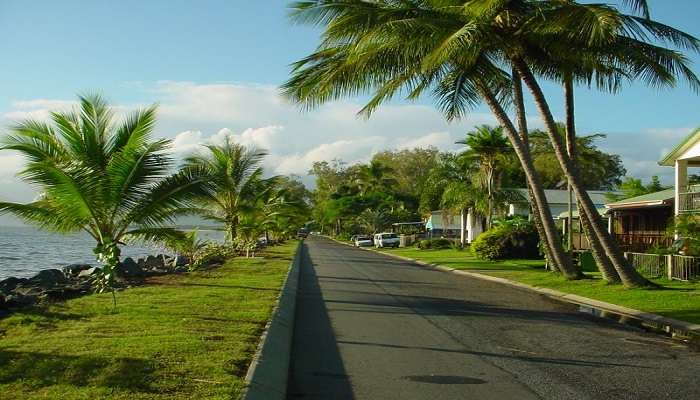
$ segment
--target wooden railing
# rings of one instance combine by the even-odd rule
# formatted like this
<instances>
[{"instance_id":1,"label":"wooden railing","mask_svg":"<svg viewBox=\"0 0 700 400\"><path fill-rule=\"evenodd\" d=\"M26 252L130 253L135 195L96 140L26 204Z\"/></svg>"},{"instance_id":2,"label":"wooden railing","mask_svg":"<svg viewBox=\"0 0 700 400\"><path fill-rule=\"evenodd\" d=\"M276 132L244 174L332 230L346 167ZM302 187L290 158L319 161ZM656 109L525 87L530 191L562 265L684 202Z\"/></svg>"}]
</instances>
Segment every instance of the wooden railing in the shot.
<instances>
[{"instance_id":1,"label":"wooden railing","mask_svg":"<svg viewBox=\"0 0 700 400\"><path fill-rule=\"evenodd\" d=\"M679 255L662 255L642 253L626 252L625 256L634 267L642 273L650 277L660 277L665 276L671 280L687 281L700 279L700 257L695 257Z\"/></svg>"},{"instance_id":2,"label":"wooden railing","mask_svg":"<svg viewBox=\"0 0 700 400\"><path fill-rule=\"evenodd\" d=\"M667 256L665 255L650 254L642 253L626 252L625 256L636 269L642 273L650 277L661 277L665 275L667 268Z\"/></svg>"},{"instance_id":3,"label":"wooden railing","mask_svg":"<svg viewBox=\"0 0 700 400\"><path fill-rule=\"evenodd\" d=\"M673 255L671 258L669 276L670 279L685 281L687 281L700 278L700 257L693 257L678 255Z\"/></svg>"},{"instance_id":4,"label":"wooden railing","mask_svg":"<svg viewBox=\"0 0 700 400\"><path fill-rule=\"evenodd\" d=\"M700 192L696 191L688 191L679 193L679 212L684 213L700 212Z\"/></svg>"},{"instance_id":5,"label":"wooden railing","mask_svg":"<svg viewBox=\"0 0 700 400\"><path fill-rule=\"evenodd\" d=\"M655 246L664 247L669 247L672 245L673 239L667 235L661 234L614 234L621 248L625 251L642 253L650 248Z\"/></svg>"}]
</instances>

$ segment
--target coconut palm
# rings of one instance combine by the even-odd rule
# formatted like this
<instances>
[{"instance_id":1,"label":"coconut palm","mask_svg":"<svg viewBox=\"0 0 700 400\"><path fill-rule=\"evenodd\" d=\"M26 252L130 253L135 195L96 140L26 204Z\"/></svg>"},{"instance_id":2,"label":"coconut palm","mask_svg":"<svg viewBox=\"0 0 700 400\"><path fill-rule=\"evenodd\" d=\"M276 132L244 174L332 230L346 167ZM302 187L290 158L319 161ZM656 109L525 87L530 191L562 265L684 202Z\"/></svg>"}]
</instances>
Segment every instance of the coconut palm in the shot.
<instances>
[{"instance_id":1,"label":"coconut palm","mask_svg":"<svg viewBox=\"0 0 700 400\"><path fill-rule=\"evenodd\" d=\"M382 190L389 186L393 186L397 185L397 180L390 175L394 172L392 168L376 160L372 160L369 164L361 165L358 170L356 182L360 189L361 194L365 194L371 191L378 190Z\"/></svg>"},{"instance_id":2,"label":"coconut palm","mask_svg":"<svg viewBox=\"0 0 700 400\"><path fill-rule=\"evenodd\" d=\"M86 232L96 241L95 254L104 264L103 289L113 288L113 269L119 262L121 245L130 240L160 241L180 237L181 233L170 226L178 215L191 211L192 200L206 191L206 182L199 168L185 168L172 175L173 159L168 155L169 140L152 140L152 133L156 118L156 107L152 106L132 113L118 124L113 111L101 96L79 96L79 106L70 112L52 112L48 123L28 119L11 128L11 133L2 139L0 150L14 150L25 156L27 163L19 175L22 179L35 186L41 193L36 200L27 204L0 202L0 213L12 213L27 222L45 229L61 233Z\"/></svg>"},{"instance_id":3,"label":"coconut palm","mask_svg":"<svg viewBox=\"0 0 700 400\"><path fill-rule=\"evenodd\" d=\"M207 145L205 151L186 158L184 164L186 168L196 168L204 171L208 178L209 191L199 198L200 207L199 212L202 217L215 222L221 223L226 233L226 238L230 243L236 238L241 219L244 215L255 211L257 200L265 183L261 162L267 153L261 150L244 146L235 142L229 135L221 145Z\"/></svg>"},{"instance_id":4,"label":"coconut palm","mask_svg":"<svg viewBox=\"0 0 700 400\"><path fill-rule=\"evenodd\" d=\"M449 19L449 13L443 13L433 4L416 5L412 2L344 2L318 0L295 3L293 16L302 21L327 25L321 44L316 52L295 64L292 76L283 88L288 96L307 107L313 107L326 101L361 92L374 92L374 96L360 112L369 115L379 106L390 99L400 90L406 90L411 100L431 89L438 106L448 119L458 118L482 100L489 105L503 127L521 164L537 205L545 205L537 208L553 262L567 278L575 279L581 276L561 248L558 233L527 147L523 144L500 102L508 97L511 84L509 78L478 46L436 66L423 68L434 49L440 32L458 25Z\"/></svg>"},{"instance_id":5,"label":"coconut palm","mask_svg":"<svg viewBox=\"0 0 700 400\"><path fill-rule=\"evenodd\" d=\"M486 222L486 227L491 228L491 221L494 209L494 198L501 170L501 166L505 158L512 153L512 148L509 144L508 139L504 136L502 127L493 127L486 125L477 126L474 131L468 133L466 139L456 142L465 145L469 148L460 155L467 159L475 161L479 166L482 185L486 190L487 199Z\"/></svg>"},{"instance_id":6,"label":"coconut palm","mask_svg":"<svg viewBox=\"0 0 700 400\"><path fill-rule=\"evenodd\" d=\"M367 209L360 213L357 218L357 222L360 226L364 228L366 232L373 234L381 232L387 225L389 221L389 216L385 210L377 208L378 209Z\"/></svg>"},{"instance_id":7,"label":"coconut palm","mask_svg":"<svg viewBox=\"0 0 700 400\"><path fill-rule=\"evenodd\" d=\"M697 86L697 79L687 66L687 60L682 54L648 42L654 39L670 45L697 49L697 41L688 35L644 17L623 15L612 6L591 4L583 5L573 1L500 1L496 0L373 2L318 0L296 3L295 16L301 20L327 25L318 51L297 64L292 78L286 85L289 95L311 106L333 98L365 91L374 91L374 96L363 110L367 114L402 90L414 99L431 88L438 97L438 105L449 118L458 117L481 100L489 106L511 141L527 177L554 260L568 277L581 276L570 270L570 263L553 244L558 234L548 220L543 194L531 170L529 156L521 138L505 111L509 91L504 91L506 74L502 67L515 71L533 95L548 132L558 159L582 205L581 210L590 218L594 232L626 286L644 285L648 283L626 263L615 243L606 231L587 194L583 189L559 138L547 103L535 78L536 74L558 79L562 73L561 66L575 63L590 66L589 82L614 89L621 78L640 78L655 85L674 85L678 75ZM644 12L646 3L642 1L628 1L633 6Z\"/></svg>"}]
</instances>

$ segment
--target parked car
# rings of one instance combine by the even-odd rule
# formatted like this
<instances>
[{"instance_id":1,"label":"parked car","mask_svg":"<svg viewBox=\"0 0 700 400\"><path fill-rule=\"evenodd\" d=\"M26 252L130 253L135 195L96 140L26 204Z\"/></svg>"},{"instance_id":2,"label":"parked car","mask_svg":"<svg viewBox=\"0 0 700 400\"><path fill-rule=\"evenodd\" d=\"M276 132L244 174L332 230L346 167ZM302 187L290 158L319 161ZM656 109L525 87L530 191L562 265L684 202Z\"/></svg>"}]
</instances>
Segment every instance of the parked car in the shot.
<instances>
[{"instance_id":1,"label":"parked car","mask_svg":"<svg viewBox=\"0 0 700 400\"><path fill-rule=\"evenodd\" d=\"M381 233L374 236L374 243L375 247L379 248L390 247L399 247L400 241L399 236L395 233Z\"/></svg>"},{"instance_id":2,"label":"parked car","mask_svg":"<svg viewBox=\"0 0 700 400\"><path fill-rule=\"evenodd\" d=\"M374 243L372 237L370 236L357 235L354 240L354 245L357 247L365 247L372 246Z\"/></svg>"},{"instance_id":3,"label":"parked car","mask_svg":"<svg viewBox=\"0 0 700 400\"><path fill-rule=\"evenodd\" d=\"M305 229L299 229L297 233L297 238L306 238L308 235L308 231Z\"/></svg>"}]
</instances>

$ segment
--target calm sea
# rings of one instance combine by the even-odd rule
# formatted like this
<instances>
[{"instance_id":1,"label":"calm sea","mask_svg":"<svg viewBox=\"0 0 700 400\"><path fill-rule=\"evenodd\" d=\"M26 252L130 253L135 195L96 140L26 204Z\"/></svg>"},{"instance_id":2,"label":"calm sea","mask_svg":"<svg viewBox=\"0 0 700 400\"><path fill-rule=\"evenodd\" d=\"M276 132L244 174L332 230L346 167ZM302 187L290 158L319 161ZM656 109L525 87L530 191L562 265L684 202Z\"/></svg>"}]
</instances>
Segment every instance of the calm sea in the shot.
<instances>
[{"instance_id":1,"label":"calm sea","mask_svg":"<svg viewBox=\"0 0 700 400\"><path fill-rule=\"evenodd\" d=\"M30 277L42 269L57 268L70 264L83 263L98 265L92 251L96 242L87 234L60 235L43 231L30 227L12 227L0 226L0 280L11 276L18 277ZM163 249L156 246L125 246L122 250L123 257L138 257L153 254L164 253ZM213 240L221 240L223 236L222 232L210 231L200 231L199 235L204 239Z\"/></svg>"}]
</instances>

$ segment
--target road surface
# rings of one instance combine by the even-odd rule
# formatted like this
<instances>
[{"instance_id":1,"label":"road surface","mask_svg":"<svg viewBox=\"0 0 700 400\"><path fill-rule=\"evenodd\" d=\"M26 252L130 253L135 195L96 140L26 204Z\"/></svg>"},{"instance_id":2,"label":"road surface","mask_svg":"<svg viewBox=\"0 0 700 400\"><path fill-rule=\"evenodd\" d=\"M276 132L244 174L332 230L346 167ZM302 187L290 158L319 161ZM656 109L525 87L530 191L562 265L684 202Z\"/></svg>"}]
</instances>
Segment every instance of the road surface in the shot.
<instances>
[{"instance_id":1,"label":"road surface","mask_svg":"<svg viewBox=\"0 0 700 400\"><path fill-rule=\"evenodd\" d=\"M668 339L580 313L572 305L560 303L538 294L504 285L427 269L383 255L346 246L318 237L311 237L304 246L288 394L288 399L399 399L403 400L424 399L519 399L700 399L700 355Z\"/></svg>"}]
</instances>

